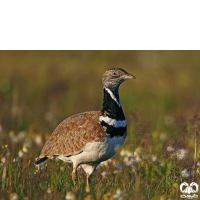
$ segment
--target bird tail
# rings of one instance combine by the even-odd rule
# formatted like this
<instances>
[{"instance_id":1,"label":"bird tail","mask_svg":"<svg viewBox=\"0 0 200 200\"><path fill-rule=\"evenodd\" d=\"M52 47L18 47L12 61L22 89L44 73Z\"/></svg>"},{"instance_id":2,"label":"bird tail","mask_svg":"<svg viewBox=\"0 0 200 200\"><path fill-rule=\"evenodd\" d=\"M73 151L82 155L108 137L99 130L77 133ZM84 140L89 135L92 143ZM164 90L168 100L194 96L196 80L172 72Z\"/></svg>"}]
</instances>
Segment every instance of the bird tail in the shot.
<instances>
[{"instance_id":1,"label":"bird tail","mask_svg":"<svg viewBox=\"0 0 200 200\"><path fill-rule=\"evenodd\" d=\"M35 162L35 165L37 165L43 162L49 158L46 156L45 157L37 158Z\"/></svg>"}]
</instances>

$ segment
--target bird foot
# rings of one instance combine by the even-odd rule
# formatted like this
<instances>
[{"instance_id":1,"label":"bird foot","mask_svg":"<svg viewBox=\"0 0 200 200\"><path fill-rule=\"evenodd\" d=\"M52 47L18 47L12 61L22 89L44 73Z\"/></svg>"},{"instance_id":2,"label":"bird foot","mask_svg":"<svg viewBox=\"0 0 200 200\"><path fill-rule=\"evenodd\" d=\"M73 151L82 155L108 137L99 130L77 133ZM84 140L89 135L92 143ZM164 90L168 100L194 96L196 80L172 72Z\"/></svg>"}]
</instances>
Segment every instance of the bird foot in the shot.
<instances>
[{"instance_id":1,"label":"bird foot","mask_svg":"<svg viewBox=\"0 0 200 200\"><path fill-rule=\"evenodd\" d=\"M90 193L90 186L88 185L86 185L85 190L87 193Z\"/></svg>"}]
</instances>

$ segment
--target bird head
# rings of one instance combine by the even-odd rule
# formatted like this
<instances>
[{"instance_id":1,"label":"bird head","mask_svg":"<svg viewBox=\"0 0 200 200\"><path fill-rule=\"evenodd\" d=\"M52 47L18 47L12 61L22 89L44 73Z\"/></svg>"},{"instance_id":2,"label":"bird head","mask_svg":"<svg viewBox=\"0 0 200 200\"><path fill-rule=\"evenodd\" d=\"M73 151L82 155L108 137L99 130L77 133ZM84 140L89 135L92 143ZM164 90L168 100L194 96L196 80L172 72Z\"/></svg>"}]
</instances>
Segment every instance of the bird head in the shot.
<instances>
[{"instance_id":1,"label":"bird head","mask_svg":"<svg viewBox=\"0 0 200 200\"><path fill-rule=\"evenodd\" d=\"M107 70L104 74L102 80L103 85L107 88L108 88L113 91L115 91L120 85L122 83L127 79L135 79L135 77L124 70L120 68L111 68Z\"/></svg>"}]
</instances>

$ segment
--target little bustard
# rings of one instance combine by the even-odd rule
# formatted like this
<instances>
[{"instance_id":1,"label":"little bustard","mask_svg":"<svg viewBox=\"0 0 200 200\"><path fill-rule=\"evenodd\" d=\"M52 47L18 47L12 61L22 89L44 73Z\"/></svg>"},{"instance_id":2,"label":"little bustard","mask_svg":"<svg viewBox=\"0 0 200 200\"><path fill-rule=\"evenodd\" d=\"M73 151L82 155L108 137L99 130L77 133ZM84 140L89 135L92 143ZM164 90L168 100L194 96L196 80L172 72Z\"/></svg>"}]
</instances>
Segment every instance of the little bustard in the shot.
<instances>
[{"instance_id":1,"label":"little bustard","mask_svg":"<svg viewBox=\"0 0 200 200\"><path fill-rule=\"evenodd\" d=\"M112 157L120 149L126 138L127 132L127 124L121 105L119 98L119 85L127 79L136 78L121 68L111 68L105 72L102 79L104 96L103 99L103 103L101 111L91 111L78 114L69 117L60 123L45 144L40 155L36 160L35 165L39 164L50 158L58 158L62 160L73 164L72 179L75 183L77 174L77 169L80 165L87 174L87 185L89 185L89 178L99 164L104 161Z\"/></svg>"}]
</instances>

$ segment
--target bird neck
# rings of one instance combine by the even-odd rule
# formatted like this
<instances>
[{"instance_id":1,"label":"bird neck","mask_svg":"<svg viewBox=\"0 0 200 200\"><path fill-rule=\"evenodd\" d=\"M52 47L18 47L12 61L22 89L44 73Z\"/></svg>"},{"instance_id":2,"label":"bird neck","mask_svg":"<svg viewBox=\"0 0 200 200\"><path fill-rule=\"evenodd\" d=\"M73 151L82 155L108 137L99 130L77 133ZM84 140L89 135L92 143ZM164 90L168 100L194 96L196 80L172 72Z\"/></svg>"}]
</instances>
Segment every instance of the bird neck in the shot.
<instances>
[{"instance_id":1,"label":"bird neck","mask_svg":"<svg viewBox=\"0 0 200 200\"><path fill-rule=\"evenodd\" d=\"M125 117L120 103L119 96L118 87L117 89L113 91L108 88L104 87L103 91L104 93L103 99L103 103L101 112L103 116L107 116L113 119L120 120L125 120Z\"/></svg>"},{"instance_id":2,"label":"bird neck","mask_svg":"<svg viewBox=\"0 0 200 200\"><path fill-rule=\"evenodd\" d=\"M117 136L126 136L127 125L126 122L125 118L119 99L118 89L114 91L112 91L108 88L104 87L104 91L103 104L100 117L99 116L99 120L102 126L106 128L107 135L108 134L109 134L111 138Z\"/></svg>"}]
</instances>

